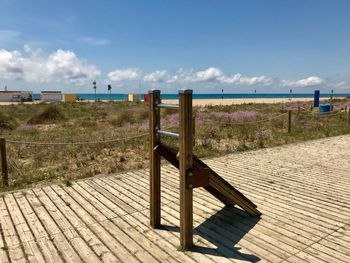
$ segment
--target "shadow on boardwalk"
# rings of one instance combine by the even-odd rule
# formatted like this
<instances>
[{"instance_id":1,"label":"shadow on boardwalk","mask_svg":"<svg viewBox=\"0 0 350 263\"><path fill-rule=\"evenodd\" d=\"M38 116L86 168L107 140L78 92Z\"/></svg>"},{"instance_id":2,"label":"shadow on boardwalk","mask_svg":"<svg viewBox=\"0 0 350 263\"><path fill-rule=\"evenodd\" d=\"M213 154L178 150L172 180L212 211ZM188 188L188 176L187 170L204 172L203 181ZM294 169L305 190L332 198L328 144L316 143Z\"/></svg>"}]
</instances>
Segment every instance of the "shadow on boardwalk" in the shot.
<instances>
[{"instance_id":1,"label":"shadow on boardwalk","mask_svg":"<svg viewBox=\"0 0 350 263\"><path fill-rule=\"evenodd\" d=\"M260 258L254 255L240 252L240 248L235 246L257 223L261 219L258 217L252 217L248 215L243 211L234 207L226 206L194 229L194 234L199 236L204 239L213 244L214 248L205 247L200 245L200 239L193 241L197 244L190 251L221 257L223 256L227 258L238 259L244 259L250 262L256 262L260 261ZM162 229L169 231L179 232L179 227L171 226L162 226Z\"/></svg>"}]
</instances>

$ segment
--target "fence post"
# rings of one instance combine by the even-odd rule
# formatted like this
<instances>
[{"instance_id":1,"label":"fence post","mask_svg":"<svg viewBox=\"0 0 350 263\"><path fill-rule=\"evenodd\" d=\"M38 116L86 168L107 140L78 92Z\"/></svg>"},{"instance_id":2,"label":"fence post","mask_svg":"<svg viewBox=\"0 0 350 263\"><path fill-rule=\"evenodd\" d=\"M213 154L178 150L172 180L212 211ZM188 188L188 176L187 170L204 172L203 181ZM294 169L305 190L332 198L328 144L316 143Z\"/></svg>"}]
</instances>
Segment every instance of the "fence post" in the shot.
<instances>
[{"instance_id":1,"label":"fence post","mask_svg":"<svg viewBox=\"0 0 350 263\"><path fill-rule=\"evenodd\" d=\"M193 148L192 111L192 90L179 90L180 123L179 132L180 136L179 140L179 144L180 184L180 243L183 248L187 249L193 246L193 192L192 185L189 184L189 177L192 176L193 158L192 152Z\"/></svg>"},{"instance_id":2,"label":"fence post","mask_svg":"<svg viewBox=\"0 0 350 263\"><path fill-rule=\"evenodd\" d=\"M6 142L5 138L0 138L0 148L1 158L2 176L2 186L4 187L8 187L8 168L6 154Z\"/></svg>"},{"instance_id":3,"label":"fence post","mask_svg":"<svg viewBox=\"0 0 350 263\"><path fill-rule=\"evenodd\" d=\"M196 135L196 128L195 124L196 116L193 116L192 121L192 126L193 134L192 132L193 140L193 147L195 146L196 142L195 133Z\"/></svg>"},{"instance_id":4,"label":"fence post","mask_svg":"<svg viewBox=\"0 0 350 263\"><path fill-rule=\"evenodd\" d=\"M292 115L292 111L290 109L288 112L288 133L292 132L291 131L291 123L292 117L291 119Z\"/></svg>"},{"instance_id":5,"label":"fence post","mask_svg":"<svg viewBox=\"0 0 350 263\"><path fill-rule=\"evenodd\" d=\"M160 170L160 156L154 148L158 145L160 141L160 137L157 131L160 127L160 109L155 106L161 102L159 90L149 90L149 115L150 147L150 223L152 228L156 228L160 226L161 222L161 192L160 185L161 181Z\"/></svg>"},{"instance_id":6,"label":"fence post","mask_svg":"<svg viewBox=\"0 0 350 263\"><path fill-rule=\"evenodd\" d=\"M349 108L347 113L348 121L349 126L350 124L350 110Z\"/></svg>"}]
</instances>

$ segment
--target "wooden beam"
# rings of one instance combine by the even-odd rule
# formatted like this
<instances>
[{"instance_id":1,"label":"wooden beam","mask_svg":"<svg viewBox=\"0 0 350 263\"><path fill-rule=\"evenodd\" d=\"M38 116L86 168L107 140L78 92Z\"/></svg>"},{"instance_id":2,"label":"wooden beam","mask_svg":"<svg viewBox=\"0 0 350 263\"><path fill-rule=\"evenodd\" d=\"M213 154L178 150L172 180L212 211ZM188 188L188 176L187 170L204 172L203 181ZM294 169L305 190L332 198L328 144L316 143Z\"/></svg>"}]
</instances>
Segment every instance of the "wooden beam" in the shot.
<instances>
[{"instance_id":1,"label":"wooden beam","mask_svg":"<svg viewBox=\"0 0 350 263\"><path fill-rule=\"evenodd\" d=\"M189 186L189 179L193 166L193 156L192 152L193 144L192 115L192 90L179 90L180 124L179 131L180 135L179 142L180 147L179 148L180 182L180 245L187 250L193 246L193 190Z\"/></svg>"},{"instance_id":2,"label":"wooden beam","mask_svg":"<svg viewBox=\"0 0 350 263\"><path fill-rule=\"evenodd\" d=\"M160 142L160 138L157 132L160 128L160 111L158 107L155 106L161 102L160 95L160 90L149 90L149 113L150 149L149 148L150 154L150 225L154 228L160 227L161 223L161 189L160 182L161 184L160 163L160 156L155 148Z\"/></svg>"}]
</instances>

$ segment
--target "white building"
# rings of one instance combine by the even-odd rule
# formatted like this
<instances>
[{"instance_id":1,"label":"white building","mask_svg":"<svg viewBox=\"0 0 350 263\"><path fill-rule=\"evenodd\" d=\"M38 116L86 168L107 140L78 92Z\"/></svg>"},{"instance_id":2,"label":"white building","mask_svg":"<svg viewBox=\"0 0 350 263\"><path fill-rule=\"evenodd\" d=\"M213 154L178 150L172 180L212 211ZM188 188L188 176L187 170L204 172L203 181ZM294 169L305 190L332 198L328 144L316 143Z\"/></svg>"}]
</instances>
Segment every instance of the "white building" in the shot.
<instances>
[{"instance_id":1,"label":"white building","mask_svg":"<svg viewBox=\"0 0 350 263\"><path fill-rule=\"evenodd\" d=\"M43 102L47 102L62 101L62 95L61 91L41 91L41 101Z\"/></svg>"},{"instance_id":2,"label":"white building","mask_svg":"<svg viewBox=\"0 0 350 263\"><path fill-rule=\"evenodd\" d=\"M31 91L10 91L6 90L4 91L0 91L0 102L15 102L32 101L33 99L33 92Z\"/></svg>"}]
</instances>

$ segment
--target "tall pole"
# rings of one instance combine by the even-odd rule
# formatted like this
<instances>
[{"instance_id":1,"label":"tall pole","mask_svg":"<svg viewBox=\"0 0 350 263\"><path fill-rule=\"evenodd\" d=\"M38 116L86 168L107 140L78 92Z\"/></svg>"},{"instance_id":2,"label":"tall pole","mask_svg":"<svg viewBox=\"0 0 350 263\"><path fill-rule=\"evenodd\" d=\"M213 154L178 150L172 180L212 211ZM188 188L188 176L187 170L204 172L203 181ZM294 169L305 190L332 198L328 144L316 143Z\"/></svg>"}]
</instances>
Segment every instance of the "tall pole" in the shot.
<instances>
[{"instance_id":1,"label":"tall pole","mask_svg":"<svg viewBox=\"0 0 350 263\"><path fill-rule=\"evenodd\" d=\"M157 132L160 128L160 111L156 104L161 103L160 94L160 90L149 90L149 121L150 143L150 206L150 223L152 228L160 227L161 221L161 191L160 186L161 182L160 163L160 156L154 148L160 143L160 137Z\"/></svg>"},{"instance_id":2,"label":"tall pole","mask_svg":"<svg viewBox=\"0 0 350 263\"><path fill-rule=\"evenodd\" d=\"M94 93L95 103L96 101L96 88L97 90L96 84L97 84L95 80L94 80L92 84L93 84Z\"/></svg>"},{"instance_id":3,"label":"tall pole","mask_svg":"<svg viewBox=\"0 0 350 263\"><path fill-rule=\"evenodd\" d=\"M179 113L180 117L179 138L179 146L180 189L180 243L183 248L187 249L193 247L193 191L192 186L190 183L190 177L192 176L193 160L192 149L193 151L193 135L192 126L193 122L192 117L192 90L179 90Z\"/></svg>"}]
</instances>

